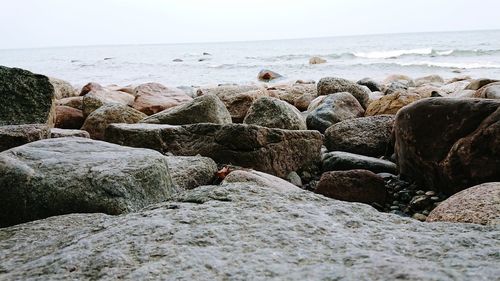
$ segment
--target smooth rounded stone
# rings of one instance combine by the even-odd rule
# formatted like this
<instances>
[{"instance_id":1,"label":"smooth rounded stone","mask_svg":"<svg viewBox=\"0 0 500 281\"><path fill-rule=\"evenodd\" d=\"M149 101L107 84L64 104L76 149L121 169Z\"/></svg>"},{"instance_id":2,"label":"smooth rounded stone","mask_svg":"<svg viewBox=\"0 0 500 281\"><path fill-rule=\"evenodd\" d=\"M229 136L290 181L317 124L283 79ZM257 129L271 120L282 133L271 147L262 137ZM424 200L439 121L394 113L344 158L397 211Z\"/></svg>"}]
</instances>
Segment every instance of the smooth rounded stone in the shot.
<instances>
[{"instance_id":1,"label":"smooth rounded stone","mask_svg":"<svg viewBox=\"0 0 500 281\"><path fill-rule=\"evenodd\" d=\"M293 103L294 106L300 111L306 111L308 108L310 104L317 96L310 94L305 94L301 96L296 98Z\"/></svg>"},{"instance_id":2,"label":"smooth rounded stone","mask_svg":"<svg viewBox=\"0 0 500 281\"><path fill-rule=\"evenodd\" d=\"M356 82L356 83L360 85L365 86L373 92L380 92L382 91L382 87L381 86L378 82L373 79L369 78L364 78L360 80Z\"/></svg>"},{"instance_id":3,"label":"smooth rounded stone","mask_svg":"<svg viewBox=\"0 0 500 281\"><path fill-rule=\"evenodd\" d=\"M232 171L226 176L221 184L225 185L233 183L240 183L255 184L255 185L272 189L283 192L296 192L300 190L298 187L287 181L272 175L257 171L253 170L246 170L241 169Z\"/></svg>"},{"instance_id":4,"label":"smooth rounded stone","mask_svg":"<svg viewBox=\"0 0 500 281\"><path fill-rule=\"evenodd\" d=\"M213 94L217 95L220 99L224 101L224 97L228 97L239 93L243 93L251 91L260 90L265 89L261 86L257 85L236 85L230 84L232 85L221 85L214 87L206 87L200 88L196 90L196 96L200 96L209 94Z\"/></svg>"},{"instance_id":5,"label":"smooth rounded stone","mask_svg":"<svg viewBox=\"0 0 500 281\"><path fill-rule=\"evenodd\" d=\"M291 183L294 185L298 187L303 187L302 180L295 170L294 172L289 173L286 179Z\"/></svg>"},{"instance_id":6,"label":"smooth rounded stone","mask_svg":"<svg viewBox=\"0 0 500 281\"><path fill-rule=\"evenodd\" d=\"M464 90L468 90L466 88L469 83L469 81L454 81L456 82L449 83L443 86L441 86L441 90L446 91L444 92L452 93Z\"/></svg>"},{"instance_id":7,"label":"smooth rounded stone","mask_svg":"<svg viewBox=\"0 0 500 281\"><path fill-rule=\"evenodd\" d=\"M99 108L104 105L108 105L113 104L126 106L134 104L134 96L128 93L123 92L119 91L114 91L103 87L96 83L89 83L83 87L82 91L80 95L83 95L82 110L85 117L89 116L93 112Z\"/></svg>"},{"instance_id":8,"label":"smooth rounded stone","mask_svg":"<svg viewBox=\"0 0 500 281\"><path fill-rule=\"evenodd\" d=\"M500 128L497 124L500 117L500 100L488 99L457 99L427 98L404 108L397 114L394 127L395 137L395 150L401 176L416 182L420 185L450 195L471 186L490 181L500 181L500 151L499 142Z\"/></svg>"},{"instance_id":9,"label":"smooth rounded stone","mask_svg":"<svg viewBox=\"0 0 500 281\"><path fill-rule=\"evenodd\" d=\"M66 106L81 110L83 109L83 96L77 96L75 97L71 97L60 99L55 101L56 106Z\"/></svg>"},{"instance_id":10,"label":"smooth rounded stone","mask_svg":"<svg viewBox=\"0 0 500 281\"><path fill-rule=\"evenodd\" d=\"M44 139L50 138L50 129L47 125L43 124L26 124L24 125L14 125L0 126L0 151L6 150L32 142Z\"/></svg>"},{"instance_id":11,"label":"smooth rounded stone","mask_svg":"<svg viewBox=\"0 0 500 281\"><path fill-rule=\"evenodd\" d=\"M387 77L387 78L383 80L382 84L384 85L388 85L396 81L405 81L408 85L410 87L414 87L415 85L415 84L412 78L406 75L394 74Z\"/></svg>"},{"instance_id":12,"label":"smooth rounded stone","mask_svg":"<svg viewBox=\"0 0 500 281\"><path fill-rule=\"evenodd\" d=\"M476 92L477 91L471 90L459 90L461 91L454 92L449 94L444 97L449 98L460 98L458 99L467 98L473 98Z\"/></svg>"},{"instance_id":13,"label":"smooth rounded stone","mask_svg":"<svg viewBox=\"0 0 500 281\"><path fill-rule=\"evenodd\" d=\"M426 193L425 191L425 195L430 196L431 196L431 197L436 195L436 192L432 191L427 191Z\"/></svg>"},{"instance_id":14,"label":"smooth rounded stone","mask_svg":"<svg viewBox=\"0 0 500 281\"><path fill-rule=\"evenodd\" d=\"M183 60L181 59L174 59L171 61L176 62L183 62Z\"/></svg>"},{"instance_id":15,"label":"smooth rounded stone","mask_svg":"<svg viewBox=\"0 0 500 281\"><path fill-rule=\"evenodd\" d=\"M421 77L414 80L416 88L417 87L418 87L428 84L440 85L445 83L444 79L441 76L437 75L430 75L422 77Z\"/></svg>"},{"instance_id":16,"label":"smooth rounded stone","mask_svg":"<svg viewBox=\"0 0 500 281\"><path fill-rule=\"evenodd\" d=\"M309 59L309 64L313 65L318 64L322 64L327 62L328 61L320 57L314 56Z\"/></svg>"},{"instance_id":17,"label":"smooth rounded stone","mask_svg":"<svg viewBox=\"0 0 500 281\"><path fill-rule=\"evenodd\" d=\"M393 174L397 174L398 170L396 164L392 162L372 157L365 156L346 152L339 151L335 151L324 154L322 158L322 167L323 171L351 170L352 169L362 169L369 170L375 173L380 173L385 172Z\"/></svg>"},{"instance_id":18,"label":"smooth rounded stone","mask_svg":"<svg viewBox=\"0 0 500 281\"><path fill-rule=\"evenodd\" d=\"M465 80L470 81L473 79L468 75L460 75L462 76L457 76L450 79L448 79L445 81L447 84L452 83L459 81L463 81Z\"/></svg>"},{"instance_id":19,"label":"smooth rounded stone","mask_svg":"<svg viewBox=\"0 0 500 281\"><path fill-rule=\"evenodd\" d=\"M381 98L370 103L365 113L366 116L370 116L386 114L390 114L394 115L402 108L422 98L418 95L409 93L405 94L398 93L394 94L386 95Z\"/></svg>"},{"instance_id":20,"label":"smooth rounded stone","mask_svg":"<svg viewBox=\"0 0 500 281\"><path fill-rule=\"evenodd\" d=\"M379 176L368 170L351 170L347 171L335 171L323 173L315 191L315 192L334 199L345 201L365 203L369 204L373 203L384 204L387 196L387 194L384 180Z\"/></svg>"},{"instance_id":21,"label":"smooth rounded stone","mask_svg":"<svg viewBox=\"0 0 500 281\"><path fill-rule=\"evenodd\" d=\"M57 78L49 77L49 82L53 85L54 89L54 95L56 99L59 99L73 97L78 96L78 93L76 89L68 82Z\"/></svg>"},{"instance_id":22,"label":"smooth rounded stone","mask_svg":"<svg viewBox=\"0 0 500 281\"><path fill-rule=\"evenodd\" d=\"M494 82L489 84L488 84L476 91L473 96L477 98L499 99L500 99L500 82Z\"/></svg>"},{"instance_id":23,"label":"smooth rounded stone","mask_svg":"<svg viewBox=\"0 0 500 281\"><path fill-rule=\"evenodd\" d=\"M83 111L72 107L66 106L56 106L55 112L56 116L56 119L54 127L64 129L80 129L85 121L85 117L83 115Z\"/></svg>"},{"instance_id":24,"label":"smooth rounded stone","mask_svg":"<svg viewBox=\"0 0 500 281\"><path fill-rule=\"evenodd\" d=\"M415 88L413 88L408 92L419 95L421 98L436 97L444 97L448 95L448 93L444 91L439 87L432 85L425 85Z\"/></svg>"},{"instance_id":25,"label":"smooth rounded stone","mask_svg":"<svg viewBox=\"0 0 500 281\"><path fill-rule=\"evenodd\" d=\"M64 129L56 128L52 128L50 131L50 138L56 138L71 137L75 137L90 138L90 134L86 131L82 130Z\"/></svg>"},{"instance_id":26,"label":"smooth rounded stone","mask_svg":"<svg viewBox=\"0 0 500 281\"><path fill-rule=\"evenodd\" d=\"M359 85L346 79L333 77L327 77L320 79L317 85L317 89L318 95L328 95L343 92L347 92L354 96L362 107L363 107L365 110L368 104L370 91L367 87Z\"/></svg>"},{"instance_id":27,"label":"smooth rounded stone","mask_svg":"<svg viewBox=\"0 0 500 281\"><path fill-rule=\"evenodd\" d=\"M0 66L0 126L7 125L40 124L45 124L50 127L53 127L55 120L55 93L54 88L50 82L48 77L17 68L11 68Z\"/></svg>"},{"instance_id":28,"label":"smooth rounded stone","mask_svg":"<svg viewBox=\"0 0 500 281\"><path fill-rule=\"evenodd\" d=\"M226 108L223 102L215 95L205 95L196 98L191 101L175 107L170 108L145 118L141 121L142 123L161 124L180 125L200 123L204 123L227 124L232 123L231 114Z\"/></svg>"},{"instance_id":29,"label":"smooth rounded stone","mask_svg":"<svg viewBox=\"0 0 500 281\"><path fill-rule=\"evenodd\" d=\"M130 124L137 123L147 116L145 114L125 105L115 104L108 104L102 106L98 109L91 113L86 119L82 127L82 130L88 131L92 139L103 140L104 138L105 131L108 125L112 123L125 123Z\"/></svg>"},{"instance_id":30,"label":"smooth rounded stone","mask_svg":"<svg viewBox=\"0 0 500 281\"><path fill-rule=\"evenodd\" d=\"M405 94L408 90L410 86L410 82L405 80L397 80L399 81L394 81L387 85L383 87L383 91L385 95L398 94L398 93L403 94Z\"/></svg>"},{"instance_id":31,"label":"smooth rounded stone","mask_svg":"<svg viewBox=\"0 0 500 281\"><path fill-rule=\"evenodd\" d=\"M364 115L364 109L354 97L349 93L346 92L342 93L337 93L318 97L319 102L316 104L314 99L309 107L306 120L307 128L311 130L317 130L323 133L332 125L341 121L354 118L361 117Z\"/></svg>"},{"instance_id":32,"label":"smooth rounded stone","mask_svg":"<svg viewBox=\"0 0 500 281\"><path fill-rule=\"evenodd\" d=\"M307 84L293 83L295 84L275 85L271 86L273 87L268 87L267 89L269 96L276 97L293 105L295 104L295 101L305 95L317 97L317 88L315 84Z\"/></svg>"},{"instance_id":33,"label":"smooth rounded stone","mask_svg":"<svg viewBox=\"0 0 500 281\"><path fill-rule=\"evenodd\" d=\"M265 69L262 69L258 74L257 78L261 81L268 81L276 79L281 77L283 76L273 71Z\"/></svg>"},{"instance_id":34,"label":"smooth rounded stone","mask_svg":"<svg viewBox=\"0 0 500 281\"><path fill-rule=\"evenodd\" d=\"M392 154L393 148L391 141L394 119L394 115L377 115L379 116L364 117L345 120L337 123L328 128L325 132L325 144L329 151L344 151L352 153L375 157Z\"/></svg>"},{"instance_id":35,"label":"smooth rounded stone","mask_svg":"<svg viewBox=\"0 0 500 281\"><path fill-rule=\"evenodd\" d=\"M414 213L416 214L413 214L412 218L418 220L422 222L425 222L427 218L427 216L423 214L419 213Z\"/></svg>"},{"instance_id":36,"label":"smooth rounded stone","mask_svg":"<svg viewBox=\"0 0 500 281\"><path fill-rule=\"evenodd\" d=\"M180 189L192 189L201 186L210 184L213 182L217 168L217 164L211 158L198 156L166 156L170 174L173 184Z\"/></svg>"},{"instance_id":37,"label":"smooth rounded stone","mask_svg":"<svg viewBox=\"0 0 500 281\"><path fill-rule=\"evenodd\" d=\"M145 149L130 148L83 138L54 138L35 142L11 149L0 153L0 227L2 227L62 214L75 213L101 212L115 215L138 210L150 204L164 201L175 192L170 179L166 158L158 152Z\"/></svg>"},{"instance_id":38,"label":"smooth rounded stone","mask_svg":"<svg viewBox=\"0 0 500 281\"><path fill-rule=\"evenodd\" d=\"M192 97L188 96L185 92L179 89L167 87L158 83L147 83L137 86L134 90L135 99L132 106L137 110L142 112L148 115L152 115L167 109L192 101Z\"/></svg>"},{"instance_id":39,"label":"smooth rounded stone","mask_svg":"<svg viewBox=\"0 0 500 281\"><path fill-rule=\"evenodd\" d=\"M285 177L291 172L310 167L312 163L319 161L320 151L322 144L322 135L315 131L276 129L244 124L229 124L223 125L207 123L179 126L140 123L138 124L111 124L106 131L106 141L128 146L149 148L157 150L163 153L170 152L176 155L188 156L199 155L209 157L221 164L232 164L265 172L281 177Z\"/></svg>"},{"instance_id":40,"label":"smooth rounded stone","mask_svg":"<svg viewBox=\"0 0 500 281\"><path fill-rule=\"evenodd\" d=\"M261 97L254 102L249 109L243 123L248 124L257 125L270 128L275 128L291 130L307 130L306 123L299 110L285 101L270 97Z\"/></svg>"},{"instance_id":41,"label":"smooth rounded stone","mask_svg":"<svg viewBox=\"0 0 500 281\"><path fill-rule=\"evenodd\" d=\"M479 78L481 79L476 79L471 81L465 89L468 90L478 90L483 87L487 85L495 82L499 82L499 80L484 78Z\"/></svg>"},{"instance_id":42,"label":"smooth rounded stone","mask_svg":"<svg viewBox=\"0 0 500 281\"><path fill-rule=\"evenodd\" d=\"M484 183L464 190L453 195L439 204L430 214L427 219L428 222L435 222L440 221L460 223L472 223L486 225L500 225L500 182L492 182L490 183Z\"/></svg>"}]
</instances>

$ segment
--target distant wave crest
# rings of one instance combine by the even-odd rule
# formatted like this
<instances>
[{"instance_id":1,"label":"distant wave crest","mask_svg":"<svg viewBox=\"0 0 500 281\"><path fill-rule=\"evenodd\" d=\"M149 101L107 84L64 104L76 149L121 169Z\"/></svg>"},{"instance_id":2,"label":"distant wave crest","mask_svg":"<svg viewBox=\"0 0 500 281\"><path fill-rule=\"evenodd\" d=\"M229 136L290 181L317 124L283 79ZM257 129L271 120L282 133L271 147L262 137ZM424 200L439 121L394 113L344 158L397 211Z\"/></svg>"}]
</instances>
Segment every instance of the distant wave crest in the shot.
<instances>
[{"instance_id":1,"label":"distant wave crest","mask_svg":"<svg viewBox=\"0 0 500 281\"><path fill-rule=\"evenodd\" d=\"M377 59L390 59L397 58L405 56L427 56L431 57L442 56L471 56L490 55L500 53L500 50L481 50L477 49L471 50L457 50L453 49L447 50L438 50L431 48L422 48L418 49L396 50L381 51L363 52L354 52L351 54L358 58Z\"/></svg>"}]
</instances>

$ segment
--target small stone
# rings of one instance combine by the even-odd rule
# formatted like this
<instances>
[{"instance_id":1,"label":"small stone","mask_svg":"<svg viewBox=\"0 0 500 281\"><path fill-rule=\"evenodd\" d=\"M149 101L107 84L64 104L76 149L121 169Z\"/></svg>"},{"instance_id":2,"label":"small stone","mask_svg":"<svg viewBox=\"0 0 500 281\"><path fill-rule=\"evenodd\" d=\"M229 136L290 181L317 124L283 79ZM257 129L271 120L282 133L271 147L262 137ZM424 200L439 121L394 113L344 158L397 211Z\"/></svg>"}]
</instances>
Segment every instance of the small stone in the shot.
<instances>
[{"instance_id":1,"label":"small stone","mask_svg":"<svg viewBox=\"0 0 500 281\"><path fill-rule=\"evenodd\" d=\"M423 195L418 195L414 197L413 197L411 201L410 202L410 208L414 210L420 210L424 209L431 204L431 202L427 196Z\"/></svg>"},{"instance_id":2,"label":"small stone","mask_svg":"<svg viewBox=\"0 0 500 281\"><path fill-rule=\"evenodd\" d=\"M433 201L440 201L440 198L437 196L433 196L429 198Z\"/></svg>"},{"instance_id":3,"label":"small stone","mask_svg":"<svg viewBox=\"0 0 500 281\"><path fill-rule=\"evenodd\" d=\"M436 195L437 194L433 191L428 191L424 193L426 194L424 195L430 196L431 197Z\"/></svg>"},{"instance_id":4,"label":"small stone","mask_svg":"<svg viewBox=\"0 0 500 281\"><path fill-rule=\"evenodd\" d=\"M302 181L299 175L295 172L290 172L287 177L287 180L294 185L298 187L302 187L303 186Z\"/></svg>"},{"instance_id":5,"label":"small stone","mask_svg":"<svg viewBox=\"0 0 500 281\"><path fill-rule=\"evenodd\" d=\"M394 206L396 205L392 206L389 208L392 210L398 210L401 208L398 206Z\"/></svg>"},{"instance_id":6,"label":"small stone","mask_svg":"<svg viewBox=\"0 0 500 281\"><path fill-rule=\"evenodd\" d=\"M422 190L417 190L416 193L416 195L423 195L426 193Z\"/></svg>"},{"instance_id":7,"label":"small stone","mask_svg":"<svg viewBox=\"0 0 500 281\"><path fill-rule=\"evenodd\" d=\"M427 219L427 216L424 215L419 213L416 213L411 217L415 219L423 222L424 221Z\"/></svg>"},{"instance_id":8,"label":"small stone","mask_svg":"<svg viewBox=\"0 0 500 281\"><path fill-rule=\"evenodd\" d=\"M429 212L431 211L426 210L422 211L422 214L426 216L427 216L431 213Z\"/></svg>"},{"instance_id":9,"label":"small stone","mask_svg":"<svg viewBox=\"0 0 500 281\"><path fill-rule=\"evenodd\" d=\"M391 203L394 205L399 205L400 204L399 201L396 200Z\"/></svg>"}]
</instances>

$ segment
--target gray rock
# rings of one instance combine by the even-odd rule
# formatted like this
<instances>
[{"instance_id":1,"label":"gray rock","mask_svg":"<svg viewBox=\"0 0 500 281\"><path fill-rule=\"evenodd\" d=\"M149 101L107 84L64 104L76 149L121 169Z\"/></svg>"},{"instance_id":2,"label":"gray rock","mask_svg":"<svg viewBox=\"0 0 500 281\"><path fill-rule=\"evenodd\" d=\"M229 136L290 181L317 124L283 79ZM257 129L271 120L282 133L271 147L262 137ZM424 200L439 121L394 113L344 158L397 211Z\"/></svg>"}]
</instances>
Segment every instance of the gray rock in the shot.
<instances>
[{"instance_id":1,"label":"gray rock","mask_svg":"<svg viewBox=\"0 0 500 281\"><path fill-rule=\"evenodd\" d=\"M169 202L153 206L140 212L119 216L109 216L101 214L77 214L54 217L31 223L0 229L0 279L9 280L85 280L140 280L200 280L398 280L496 280L500 274L498 266L500 228L465 224L435 223L429 224L391 214L380 213L367 205L337 201L314 193L298 190L294 193L259 187L252 184L234 183L223 186L208 186L194 189Z\"/></svg>"},{"instance_id":2,"label":"gray rock","mask_svg":"<svg viewBox=\"0 0 500 281\"><path fill-rule=\"evenodd\" d=\"M381 85L374 80L370 78L365 78L358 81L357 80L357 84L364 86L365 86L371 90L369 91L376 92L381 92L382 90L382 89Z\"/></svg>"},{"instance_id":3,"label":"gray rock","mask_svg":"<svg viewBox=\"0 0 500 281\"><path fill-rule=\"evenodd\" d=\"M62 129L56 128L52 128L50 131L50 138L54 138L71 137L75 137L90 138L90 136L88 132L83 130Z\"/></svg>"},{"instance_id":4,"label":"gray rock","mask_svg":"<svg viewBox=\"0 0 500 281\"><path fill-rule=\"evenodd\" d=\"M298 174L296 173L298 172L292 172L288 174L287 179L289 182L298 187L303 187L302 180Z\"/></svg>"},{"instance_id":5,"label":"gray rock","mask_svg":"<svg viewBox=\"0 0 500 281\"><path fill-rule=\"evenodd\" d=\"M262 97L253 102L253 103L249 109L243 123L257 125L270 128L275 128L293 130L307 130L306 123L299 110L285 101L282 101L276 98L268 97Z\"/></svg>"},{"instance_id":6,"label":"gray rock","mask_svg":"<svg viewBox=\"0 0 500 281\"><path fill-rule=\"evenodd\" d=\"M8 150L8 149L26 144L32 142L44 139L50 138L50 130L48 126L44 124L27 124L25 125L16 125L0 126L0 151Z\"/></svg>"},{"instance_id":7,"label":"gray rock","mask_svg":"<svg viewBox=\"0 0 500 281\"><path fill-rule=\"evenodd\" d=\"M68 82L57 78L49 77L49 82L53 85L55 93L55 98L58 99L73 97L78 96L78 93L76 89Z\"/></svg>"},{"instance_id":8,"label":"gray rock","mask_svg":"<svg viewBox=\"0 0 500 281\"><path fill-rule=\"evenodd\" d=\"M368 104L370 91L367 87L359 85L348 80L342 78L328 77L320 79L317 85L318 95L327 95L342 92L347 92L354 96L365 110Z\"/></svg>"},{"instance_id":9,"label":"gray rock","mask_svg":"<svg viewBox=\"0 0 500 281\"><path fill-rule=\"evenodd\" d=\"M201 186L210 184L213 182L217 168L217 164L211 159L207 157L195 156L166 156L171 178L172 178L173 184L182 189L192 189Z\"/></svg>"},{"instance_id":10,"label":"gray rock","mask_svg":"<svg viewBox=\"0 0 500 281\"><path fill-rule=\"evenodd\" d=\"M399 80L391 83L385 87L384 86L383 92L387 95L389 95L399 93L403 93L403 94L407 92L410 86L410 82L405 80Z\"/></svg>"},{"instance_id":11,"label":"gray rock","mask_svg":"<svg viewBox=\"0 0 500 281\"><path fill-rule=\"evenodd\" d=\"M275 176L261 172L249 169L239 169L230 172L225 178L222 184L224 185L234 183L243 183L252 184L263 187L281 191L287 193L292 193L296 192L300 189L289 182Z\"/></svg>"},{"instance_id":12,"label":"gray rock","mask_svg":"<svg viewBox=\"0 0 500 281\"><path fill-rule=\"evenodd\" d=\"M359 155L351 153L338 151L334 151L323 155L322 163L323 171L351 170L354 169L362 169L371 171L375 173L382 173L384 172L394 174L398 173L397 167L395 163L389 161L367 156Z\"/></svg>"},{"instance_id":13,"label":"gray rock","mask_svg":"<svg viewBox=\"0 0 500 281\"><path fill-rule=\"evenodd\" d=\"M138 210L149 204L164 201L175 192L169 175L166 157L155 151L130 148L83 138L58 138L38 141L5 151L0 154L0 227L31 221L57 215L72 213L101 212L114 215Z\"/></svg>"}]
</instances>

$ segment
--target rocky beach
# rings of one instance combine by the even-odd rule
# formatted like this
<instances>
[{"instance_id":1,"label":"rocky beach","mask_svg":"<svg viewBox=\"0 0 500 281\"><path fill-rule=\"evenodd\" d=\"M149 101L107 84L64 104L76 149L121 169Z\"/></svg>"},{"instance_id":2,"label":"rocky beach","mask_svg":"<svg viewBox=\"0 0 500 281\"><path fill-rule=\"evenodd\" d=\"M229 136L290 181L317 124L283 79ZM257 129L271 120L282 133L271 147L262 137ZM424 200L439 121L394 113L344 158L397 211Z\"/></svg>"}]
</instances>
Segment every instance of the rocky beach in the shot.
<instances>
[{"instance_id":1,"label":"rocky beach","mask_svg":"<svg viewBox=\"0 0 500 281\"><path fill-rule=\"evenodd\" d=\"M396 74L382 78L347 79L326 73L317 81L306 79L289 81L282 73L268 69L256 72L253 83L241 84L212 82L213 86L178 87L154 82L106 86L92 81L79 88L67 81L22 69L0 66L0 280L200 280L498 280L500 271L500 80L457 74L451 78L434 74L418 77ZM328 63L323 57L311 57L308 62L313 65Z\"/></svg>"}]
</instances>

